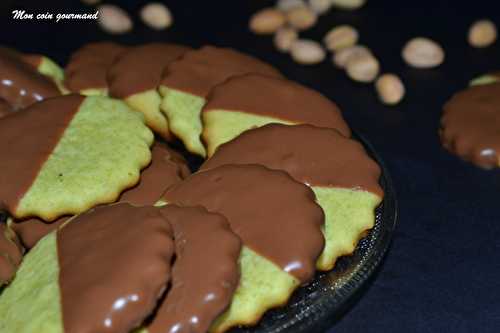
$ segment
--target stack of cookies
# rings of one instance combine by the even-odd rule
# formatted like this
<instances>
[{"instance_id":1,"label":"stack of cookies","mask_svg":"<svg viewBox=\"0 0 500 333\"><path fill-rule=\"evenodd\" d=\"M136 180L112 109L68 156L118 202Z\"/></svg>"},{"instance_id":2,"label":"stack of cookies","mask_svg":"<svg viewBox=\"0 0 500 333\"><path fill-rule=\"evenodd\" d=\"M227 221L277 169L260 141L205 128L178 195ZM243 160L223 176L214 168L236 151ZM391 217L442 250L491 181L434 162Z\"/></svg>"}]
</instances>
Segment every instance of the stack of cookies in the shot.
<instances>
[{"instance_id":1,"label":"stack of cookies","mask_svg":"<svg viewBox=\"0 0 500 333\"><path fill-rule=\"evenodd\" d=\"M284 305L296 288L310 283L316 271L332 270L338 258L353 253L359 240L375 225L375 210L385 195L379 185L380 169L352 135L337 106L323 95L286 79L278 70L260 60L231 49L206 46L199 49L160 43L132 46L103 42L86 45L72 55L64 71L46 57L26 55L7 49L0 49L0 100L3 112L0 121L0 148L5 156L0 162L0 207L8 220L0 224L0 319L0 332L224 332L234 327L255 325L267 310ZM183 155L171 148L183 145L182 154L202 157L206 161L190 170Z\"/></svg>"}]
</instances>

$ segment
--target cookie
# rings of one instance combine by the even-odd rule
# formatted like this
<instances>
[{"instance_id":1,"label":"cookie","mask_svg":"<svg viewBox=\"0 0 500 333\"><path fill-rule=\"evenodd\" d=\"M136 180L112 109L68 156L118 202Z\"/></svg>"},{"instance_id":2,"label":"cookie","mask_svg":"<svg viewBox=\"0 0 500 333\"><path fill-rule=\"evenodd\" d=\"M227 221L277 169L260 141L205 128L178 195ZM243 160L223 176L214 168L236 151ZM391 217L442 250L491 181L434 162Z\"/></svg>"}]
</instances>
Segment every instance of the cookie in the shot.
<instances>
[{"instance_id":1,"label":"cookie","mask_svg":"<svg viewBox=\"0 0 500 333\"><path fill-rule=\"evenodd\" d=\"M480 167L487 169L498 167L500 163L500 83L489 84L472 86L456 94L444 105L443 114L441 120L441 128L439 132L442 144L444 148L466 161L471 162Z\"/></svg>"},{"instance_id":2,"label":"cookie","mask_svg":"<svg viewBox=\"0 0 500 333\"><path fill-rule=\"evenodd\" d=\"M13 282L0 297L0 311L4 316L0 324L0 332L44 332L48 333L69 332L160 332L182 330L197 333L204 333L216 317L227 308L239 280L238 261L242 241L231 231L228 221L222 215L211 213L200 207L189 208L172 205L160 208L150 206L134 207L124 202L94 209L70 220L57 231L49 234L27 255ZM26 321L19 313L30 314L30 321ZM136 330L143 322L147 325ZM34 301L33 292L38 296Z\"/></svg>"},{"instance_id":3,"label":"cookie","mask_svg":"<svg viewBox=\"0 0 500 333\"><path fill-rule=\"evenodd\" d=\"M306 186L293 180L289 175L282 171L271 170L259 165L227 165L198 172L167 190L158 204L177 204L183 206L194 206L201 205L211 212L217 212L227 217L232 229L242 240L244 245L240 259L241 275L240 283L228 310L216 320L210 331L221 332L238 325L250 325L256 323L268 309L285 304L291 294L299 285L309 282L315 271L315 263L324 246L324 240L321 230L324 220L323 212L316 203L314 193Z\"/></svg>"},{"instance_id":4,"label":"cookie","mask_svg":"<svg viewBox=\"0 0 500 333\"><path fill-rule=\"evenodd\" d=\"M20 243L17 235L10 230L5 223L0 223L0 287L5 284L9 283L14 277L17 269L21 262L24 250Z\"/></svg>"},{"instance_id":5,"label":"cookie","mask_svg":"<svg viewBox=\"0 0 500 333\"><path fill-rule=\"evenodd\" d=\"M322 270L331 270L339 256L352 254L358 241L366 231L373 227L375 220L374 211L383 198L383 192L378 183L381 171L379 167L367 154L361 144L354 140L345 137L335 130L307 125L297 125L269 124L262 127L246 131L231 141L220 146L213 156L202 165L200 170L206 170L228 164L259 164L271 169L284 170L296 180L309 185L316 195L317 201L321 206L325 214L324 236L326 241L324 251L317 262L317 269Z\"/></svg>"},{"instance_id":6,"label":"cookie","mask_svg":"<svg viewBox=\"0 0 500 333\"><path fill-rule=\"evenodd\" d=\"M500 71L495 71L497 72L491 72L478 77L470 81L469 85L471 86L487 84L494 83L500 81Z\"/></svg>"},{"instance_id":7,"label":"cookie","mask_svg":"<svg viewBox=\"0 0 500 333\"><path fill-rule=\"evenodd\" d=\"M116 60L126 49L126 47L112 42L97 42L87 44L82 47L72 54L68 64L65 69L65 75L64 84L67 89L72 92L84 95L101 95L106 96L108 92L107 72L110 67Z\"/></svg>"},{"instance_id":8,"label":"cookie","mask_svg":"<svg viewBox=\"0 0 500 333\"><path fill-rule=\"evenodd\" d=\"M158 89L162 74L169 63L175 60L190 49L188 47L178 45L162 43L153 43L129 48L126 52L122 53L109 69L107 76L109 87L109 95L116 98L122 99L134 110L141 112L145 115L146 123L155 133L168 140L172 139L169 129L168 119L160 110L161 99Z\"/></svg>"},{"instance_id":9,"label":"cookie","mask_svg":"<svg viewBox=\"0 0 500 333\"><path fill-rule=\"evenodd\" d=\"M118 202L127 202L135 206L152 205L158 200L167 188L187 177L190 173L187 163L181 155L168 147L167 145L156 142L152 148L152 159L150 164L146 168L142 170L140 180L138 184L122 193ZM35 246L37 242L47 234L61 226L70 217L62 217L50 223L41 220L36 218L32 218L25 220L17 220L9 219L9 226L19 237L24 247L30 249Z\"/></svg>"},{"instance_id":10,"label":"cookie","mask_svg":"<svg viewBox=\"0 0 500 333\"><path fill-rule=\"evenodd\" d=\"M219 145L231 140L246 130L270 123L299 124L303 123L336 129L345 136L350 136L350 129L344 120L338 107L327 98L315 91L292 81L252 74L232 78L214 88L211 93L202 111L203 131L202 136L207 148L207 155L211 156Z\"/></svg>"},{"instance_id":11,"label":"cookie","mask_svg":"<svg viewBox=\"0 0 500 333\"><path fill-rule=\"evenodd\" d=\"M161 208L161 213L170 223L174 232L176 258L172 270L171 286L147 327L139 332L145 333L182 332L205 333L216 317L220 315L229 305L239 281L239 274L238 259L240 254L241 244L241 239L232 232L226 218L218 214L209 213L203 208L199 207L193 208L170 205Z\"/></svg>"},{"instance_id":12,"label":"cookie","mask_svg":"<svg viewBox=\"0 0 500 333\"><path fill-rule=\"evenodd\" d=\"M35 217L51 222L61 216L77 214L97 205L116 201L122 191L138 183L140 170L150 163L151 155L149 148L153 141L153 134L144 124L144 120L140 114L131 110L122 102L104 97L91 96L68 95L49 99L35 104L21 112L4 117L0 123L0 149L5 157L0 162L0 205L8 211L16 219Z\"/></svg>"},{"instance_id":13,"label":"cookie","mask_svg":"<svg viewBox=\"0 0 500 333\"><path fill-rule=\"evenodd\" d=\"M0 50L0 98L1 104L0 116L25 108L44 99L60 95L61 93L56 82L62 79L62 70L52 61L46 57L35 55L24 55L13 50L1 47Z\"/></svg>"},{"instance_id":14,"label":"cookie","mask_svg":"<svg viewBox=\"0 0 500 333\"><path fill-rule=\"evenodd\" d=\"M228 48L219 48L211 46L205 46L197 50L186 52L182 58L169 64L160 85L160 92L163 97L161 107L168 117L170 129L174 135L182 141L188 151L201 156L206 156L205 148L200 139L203 126L201 122L200 113L212 88L233 76L248 73L257 73L277 77L283 76L271 66L257 59Z\"/></svg>"},{"instance_id":15,"label":"cookie","mask_svg":"<svg viewBox=\"0 0 500 333\"><path fill-rule=\"evenodd\" d=\"M0 297L0 312L2 316L0 323L0 331L5 332L129 332L140 325L147 316L153 311L171 276L171 262L174 252L173 234L170 226L156 207L134 207L128 204L116 204L109 206L97 208L72 219L56 233L51 233L40 241L37 245L25 258L14 280L4 291Z\"/></svg>"}]
</instances>

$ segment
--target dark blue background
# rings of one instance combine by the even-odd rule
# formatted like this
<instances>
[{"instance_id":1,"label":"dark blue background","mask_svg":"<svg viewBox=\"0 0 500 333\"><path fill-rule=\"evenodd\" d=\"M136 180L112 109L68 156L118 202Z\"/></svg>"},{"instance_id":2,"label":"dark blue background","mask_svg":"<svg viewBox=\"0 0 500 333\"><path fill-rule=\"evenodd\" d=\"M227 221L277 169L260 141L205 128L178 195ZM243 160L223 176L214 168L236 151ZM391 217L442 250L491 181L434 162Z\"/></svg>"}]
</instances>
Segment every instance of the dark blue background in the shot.
<instances>
[{"instance_id":1,"label":"dark blue background","mask_svg":"<svg viewBox=\"0 0 500 333\"><path fill-rule=\"evenodd\" d=\"M500 323L500 171L482 171L450 155L441 148L437 134L442 104L456 91L465 87L469 79L486 71L500 69L500 42L488 49L480 50L469 47L466 41L467 29L474 20L485 17L493 18L500 27L500 7L497 1L398 1L368 0L368 6L356 12L333 11L321 18L318 25L302 35L319 39L334 25L346 23L354 25L361 33L361 43L368 45L380 60L383 70L398 73L406 84L407 94L403 103L395 107L386 107L379 103L372 86L353 83L328 61L316 66L303 67L293 63L288 56L275 51L270 37L255 36L247 31L248 16L257 9L273 3L265 0L241 1L167 1L175 16L174 27L166 32L155 32L144 27L137 18L137 10L145 1L117 1L135 14L136 29L130 34L116 38L103 33L95 23L50 23L12 21L10 13L11 8L24 8L31 12L75 12L92 10L76 1L26 1L2 0L0 7L2 11L0 43L28 52L44 53L64 64L71 52L86 42L107 39L128 43L155 41L179 42L194 46L209 44L233 47L257 56L273 64L290 78L315 88L338 103L350 125L368 138L386 162L394 181L398 195L400 211L399 224L389 253L376 279L360 299L333 328L330 332L499 332ZM438 41L446 49L446 61L440 68L431 70L418 70L407 67L400 58L400 51L405 41L417 35L428 36Z\"/></svg>"}]
</instances>

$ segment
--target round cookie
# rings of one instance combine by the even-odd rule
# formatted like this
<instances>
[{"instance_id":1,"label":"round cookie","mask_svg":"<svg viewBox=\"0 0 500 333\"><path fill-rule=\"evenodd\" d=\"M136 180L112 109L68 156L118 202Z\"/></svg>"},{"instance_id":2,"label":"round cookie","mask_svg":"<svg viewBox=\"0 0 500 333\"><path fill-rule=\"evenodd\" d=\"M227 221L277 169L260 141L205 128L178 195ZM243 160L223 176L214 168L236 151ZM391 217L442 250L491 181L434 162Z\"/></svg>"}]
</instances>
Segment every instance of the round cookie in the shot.
<instances>
[{"instance_id":1,"label":"round cookie","mask_svg":"<svg viewBox=\"0 0 500 333\"><path fill-rule=\"evenodd\" d=\"M239 281L239 273L238 260L241 248L241 240L231 230L226 218L218 214L209 213L202 207L191 208L169 205L161 208L162 215L169 221L174 233L176 259L173 265L172 271L171 286L163 301L158 308L153 319L141 333L185 332L198 333L205 333L213 322L229 305Z\"/></svg>"},{"instance_id":2,"label":"round cookie","mask_svg":"<svg viewBox=\"0 0 500 333\"><path fill-rule=\"evenodd\" d=\"M257 73L277 77L283 77L275 68L255 58L228 48L219 48L211 46L205 46L199 49L186 52L183 57L169 64L160 85L159 91L163 97L161 107L163 111L168 116L170 129L175 136L182 140L187 150L191 152L204 157L206 153L205 148L200 139L203 127L200 116L201 110L212 88L233 76L249 73Z\"/></svg>"},{"instance_id":3,"label":"round cookie","mask_svg":"<svg viewBox=\"0 0 500 333\"><path fill-rule=\"evenodd\" d=\"M2 316L0 323L0 332L40 332L51 333L74 332L129 332L140 325L146 317L153 311L171 276L171 262L174 252L173 231L156 207L136 207L126 204L116 204L109 206L97 208L72 219L56 233L51 233L40 241L34 249L27 254L13 281L4 291L0 297L0 312Z\"/></svg>"},{"instance_id":4,"label":"round cookie","mask_svg":"<svg viewBox=\"0 0 500 333\"><path fill-rule=\"evenodd\" d=\"M232 78L214 88L211 93L202 111L203 131L202 136L207 148L207 155L210 156L214 153L218 146L233 139L246 130L270 123L299 124L303 123L323 127L334 128L346 137L350 137L350 129L344 120L338 107L328 99L319 93L292 81L253 74L249 74Z\"/></svg>"},{"instance_id":5,"label":"round cookie","mask_svg":"<svg viewBox=\"0 0 500 333\"><path fill-rule=\"evenodd\" d=\"M82 47L72 54L68 64L65 69L65 77L64 84L67 89L72 92L79 93L83 95L101 95L106 96L108 92L107 72L110 67L122 53L126 51L126 47L112 42L97 42L87 44Z\"/></svg>"},{"instance_id":6,"label":"round cookie","mask_svg":"<svg viewBox=\"0 0 500 333\"><path fill-rule=\"evenodd\" d=\"M168 147L167 145L156 142L153 146L151 151L152 155L151 163L141 173L141 177L137 185L123 192L119 198L119 202L127 202L135 206L152 205L158 200L167 188L187 177L190 173L186 162L181 155ZM69 217L62 217L50 223L34 218L19 221L10 219L8 225L19 237L25 248L29 249L35 246L37 242L47 234L61 226Z\"/></svg>"},{"instance_id":7,"label":"round cookie","mask_svg":"<svg viewBox=\"0 0 500 333\"><path fill-rule=\"evenodd\" d=\"M3 285L9 283L14 277L17 269L21 262L24 250L16 234L9 229L5 223L0 222L0 291L2 286Z\"/></svg>"},{"instance_id":8,"label":"round cookie","mask_svg":"<svg viewBox=\"0 0 500 333\"><path fill-rule=\"evenodd\" d=\"M470 81L469 85L471 86L487 84L498 82L500 81L500 71L494 71L496 72L491 72L478 77Z\"/></svg>"},{"instance_id":9,"label":"round cookie","mask_svg":"<svg viewBox=\"0 0 500 333\"><path fill-rule=\"evenodd\" d=\"M125 52L123 52L109 69L107 76L109 87L109 95L113 97L122 99L134 110L141 112L145 115L146 123L153 131L166 139L172 139L169 129L168 119L160 110L161 97L157 89L160 84L161 76L168 64L183 55L189 48L184 46L162 43L152 43L130 48Z\"/></svg>"},{"instance_id":10,"label":"round cookie","mask_svg":"<svg viewBox=\"0 0 500 333\"><path fill-rule=\"evenodd\" d=\"M228 164L259 164L271 169L284 170L296 180L310 186L325 214L324 236L326 241L324 250L317 263L318 270L331 270L339 256L352 254L359 240L365 232L373 227L375 220L374 211L383 198L383 192L378 183L381 171L379 167L367 154L361 144L354 140L345 137L335 130L307 125L297 125L269 124L262 127L246 131L231 141L220 146L213 156L202 165L200 170L205 170Z\"/></svg>"},{"instance_id":11,"label":"round cookie","mask_svg":"<svg viewBox=\"0 0 500 333\"><path fill-rule=\"evenodd\" d=\"M149 164L151 157L149 147L153 141L153 134L145 125L141 115L131 110L122 102L104 97L92 96L67 95L46 100L33 105L23 111L4 117L0 123L0 149L5 157L0 162L0 205L16 219L36 217L46 221L52 221L63 215L73 215L84 211L99 204L116 201L123 190L133 186L139 181L140 170Z\"/></svg>"},{"instance_id":12,"label":"round cookie","mask_svg":"<svg viewBox=\"0 0 500 333\"><path fill-rule=\"evenodd\" d=\"M271 170L259 165L227 165L198 172L167 190L159 204L178 204L182 206L194 206L201 205L211 212L217 212L227 217L232 229L242 240L244 245L240 258L241 280L228 310L218 318L210 330L212 332L222 332L237 325L250 325L256 323L267 309L285 304L292 292L301 284L305 284L312 278L315 271L315 263L324 246L324 240L321 229L324 221L324 216L320 207L316 204L314 193L306 186L292 179L289 175L282 171Z\"/></svg>"},{"instance_id":13,"label":"round cookie","mask_svg":"<svg viewBox=\"0 0 500 333\"><path fill-rule=\"evenodd\" d=\"M62 94L56 83L62 79L62 70L53 62L49 59L45 57L37 55L24 55L11 49L0 47L0 117L27 107L46 98L57 96Z\"/></svg>"},{"instance_id":14,"label":"round cookie","mask_svg":"<svg viewBox=\"0 0 500 333\"><path fill-rule=\"evenodd\" d=\"M442 144L447 150L465 160L469 161L482 168L489 169L500 166L500 83L490 83L492 84L479 85L468 88L456 94L445 104L441 121L441 128L439 132Z\"/></svg>"},{"instance_id":15,"label":"round cookie","mask_svg":"<svg viewBox=\"0 0 500 333\"><path fill-rule=\"evenodd\" d=\"M227 221L222 215L211 213L200 207L192 208L183 208L172 205L160 208L150 206L134 207L125 203L121 203L97 208L72 219L56 233L52 233L40 241L26 257L13 282L0 297L0 310L4 317L0 325L0 331L33 333L92 332L148 332L152 333L179 330L200 333L205 332L215 317L225 309L230 301L239 279L238 258L242 242L230 229ZM29 314L30 320L26 321L21 314ZM135 329L146 321L146 327ZM37 294L36 300L31 296Z\"/></svg>"}]
</instances>

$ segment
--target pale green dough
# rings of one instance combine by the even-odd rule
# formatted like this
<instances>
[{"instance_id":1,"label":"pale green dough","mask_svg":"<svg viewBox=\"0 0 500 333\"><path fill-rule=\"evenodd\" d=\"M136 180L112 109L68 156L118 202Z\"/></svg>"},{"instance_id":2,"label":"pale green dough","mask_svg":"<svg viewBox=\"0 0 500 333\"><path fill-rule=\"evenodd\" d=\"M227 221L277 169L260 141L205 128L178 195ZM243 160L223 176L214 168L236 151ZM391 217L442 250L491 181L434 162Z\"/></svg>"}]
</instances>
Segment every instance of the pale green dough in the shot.
<instances>
[{"instance_id":1,"label":"pale green dough","mask_svg":"<svg viewBox=\"0 0 500 333\"><path fill-rule=\"evenodd\" d=\"M212 333L219 333L240 325L249 326L257 323L264 314L268 310L285 304L295 289L300 285L300 281L293 276L287 273L274 263L258 254L244 245L239 258L240 276L239 284L232 299L228 309L215 320L209 331ZM159 207L169 204L164 200L160 200L154 205ZM146 333L147 331L141 329L140 333Z\"/></svg>"},{"instance_id":2,"label":"pale green dough","mask_svg":"<svg viewBox=\"0 0 500 333\"><path fill-rule=\"evenodd\" d=\"M325 247L320 257L317 262L317 268L324 271L332 269L337 259L342 256L352 254L356 247L359 240L365 231L373 228L375 221L375 210L381 201L380 197L370 192L358 190L340 188L318 187L311 187L316 194L317 202L322 208L325 214L325 223L323 232L325 236Z\"/></svg>"},{"instance_id":3,"label":"pale green dough","mask_svg":"<svg viewBox=\"0 0 500 333\"><path fill-rule=\"evenodd\" d=\"M42 56L42 60L39 66L38 65L37 71L46 76L50 77L54 82L57 86L61 93L65 94L69 92L64 86L63 81L64 83L64 70L56 63L48 57Z\"/></svg>"},{"instance_id":4,"label":"pale green dough","mask_svg":"<svg viewBox=\"0 0 500 333\"><path fill-rule=\"evenodd\" d=\"M231 302L229 309L218 318L211 327L210 332L216 333L225 331L230 328L241 325L251 325L256 323L267 310L285 304L295 289L299 286L300 282L293 276L285 272L275 264L259 255L247 247L243 246L239 261L241 273L240 282Z\"/></svg>"},{"instance_id":5,"label":"pale green dough","mask_svg":"<svg viewBox=\"0 0 500 333\"><path fill-rule=\"evenodd\" d=\"M251 129L263 126L272 123L279 123L289 125L293 125L294 123L276 118L252 114L245 112L241 112L226 110L211 110L202 114L202 119L204 128L202 136L207 148L207 156L212 156L216 149L221 145L233 139L245 131Z\"/></svg>"},{"instance_id":6,"label":"pale green dough","mask_svg":"<svg viewBox=\"0 0 500 333\"><path fill-rule=\"evenodd\" d=\"M139 180L140 172L151 160L150 146L154 138L152 132L145 126L142 114L133 111L123 102L105 97L92 96L86 98L52 153L42 167L35 181L21 200L14 215L19 218L37 216L49 222L62 215L72 215L80 213L99 204L114 202L123 190L135 185Z\"/></svg>"},{"instance_id":7,"label":"pale green dough","mask_svg":"<svg viewBox=\"0 0 500 333\"><path fill-rule=\"evenodd\" d=\"M51 233L42 239L25 257L13 281L0 295L0 332L19 333L63 333L58 277L59 272L57 252L56 233Z\"/></svg>"},{"instance_id":8,"label":"pale green dough","mask_svg":"<svg viewBox=\"0 0 500 333\"><path fill-rule=\"evenodd\" d=\"M171 132L180 139L182 140L187 150L200 156L205 157L206 153L205 148L200 138L203 128L201 120L201 111L205 103L205 99L192 94L186 93L163 86L160 86L159 91L163 97L161 105L161 109L167 116Z\"/></svg>"}]
</instances>

